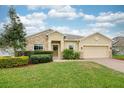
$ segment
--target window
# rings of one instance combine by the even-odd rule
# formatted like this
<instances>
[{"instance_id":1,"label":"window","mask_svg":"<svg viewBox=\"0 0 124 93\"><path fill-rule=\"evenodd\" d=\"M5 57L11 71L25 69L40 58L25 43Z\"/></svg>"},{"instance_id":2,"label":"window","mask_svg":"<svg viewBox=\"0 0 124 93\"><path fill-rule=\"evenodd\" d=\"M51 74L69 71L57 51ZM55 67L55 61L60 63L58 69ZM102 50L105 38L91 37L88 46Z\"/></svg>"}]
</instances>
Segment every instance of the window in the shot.
<instances>
[{"instance_id":1,"label":"window","mask_svg":"<svg viewBox=\"0 0 124 93\"><path fill-rule=\"evenodd\" d=\"M34 46L34 50L43 50L43 44L35 44Z\"/></svg>"},{"instance_id":2,"label":"window","mask_svg":"<svg viewBox=\"0 0 124 93\"><path fill-rule=\"evenodd\" d=\"M74 49L73 45L69 45L69 49L73 49L72 50Z\"/></svg>"}]
</instances>

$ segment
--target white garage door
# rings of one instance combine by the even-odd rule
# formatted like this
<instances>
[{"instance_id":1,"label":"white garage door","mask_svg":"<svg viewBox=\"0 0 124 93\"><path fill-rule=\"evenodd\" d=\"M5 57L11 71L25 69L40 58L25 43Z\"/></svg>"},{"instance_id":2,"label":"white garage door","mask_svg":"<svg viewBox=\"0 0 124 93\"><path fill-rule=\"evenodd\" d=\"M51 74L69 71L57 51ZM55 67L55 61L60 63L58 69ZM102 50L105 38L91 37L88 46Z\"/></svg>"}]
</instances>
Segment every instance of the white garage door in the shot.
<instances>
[{"instance_id":1,"label":"white garage door","mask_svg":"<svg viewBox=\"0 0 124 93\"><path fill-rule=\"evenodd\" d=\"M84 52L83 53L83 57L86 58L108 58L109 57L109 53L108 48L107 46L85 46L83 50Z\"/></svg>"}]
</instances>

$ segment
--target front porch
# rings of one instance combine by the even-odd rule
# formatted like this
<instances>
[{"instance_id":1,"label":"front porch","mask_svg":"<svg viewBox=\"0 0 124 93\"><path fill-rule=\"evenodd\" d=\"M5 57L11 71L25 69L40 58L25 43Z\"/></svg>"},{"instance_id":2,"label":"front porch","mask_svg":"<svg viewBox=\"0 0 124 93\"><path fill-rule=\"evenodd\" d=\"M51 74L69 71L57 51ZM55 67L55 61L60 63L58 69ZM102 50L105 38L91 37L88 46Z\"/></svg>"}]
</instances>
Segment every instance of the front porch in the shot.
<instances>
[{"instance_id":1,"label":"front porch","mask_svg":"<svg viewBox=\"0 0 124 93\"><path fill-rule=\"evenodd\" d=\"M63 46L62 41L56 41L58 40L54 41L56 40L51 40L51 42L49 42L49 46L48 46L50 51L53 51L53 59L61 59L62 57L62 50L63 52L62 44Z\"/></svg>"}]
</instances>

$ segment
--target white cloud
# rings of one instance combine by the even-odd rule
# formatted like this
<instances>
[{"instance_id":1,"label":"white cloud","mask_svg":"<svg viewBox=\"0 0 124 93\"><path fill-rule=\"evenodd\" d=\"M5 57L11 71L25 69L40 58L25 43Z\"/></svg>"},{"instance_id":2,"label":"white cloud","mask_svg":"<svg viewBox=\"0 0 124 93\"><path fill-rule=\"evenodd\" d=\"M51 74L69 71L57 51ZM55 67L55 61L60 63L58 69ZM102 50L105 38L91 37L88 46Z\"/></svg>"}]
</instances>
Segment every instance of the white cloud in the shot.
<instances>
[{"instance_id":1,"label":"white cloud","mask_svg":"<svg viewBox=\"0 0 124 93\"><path fill-rule=\"evenodd\" d=\"M71 20L78 17L78 16L75 9L70 6L66 6L56 9L52 9L48 12L48 16L54 18L52 17L57 18L55 17L60 18L66 18L70 20Z\"/></svg>"},{"instance_id":2,"label":"white cloud","mask_svg":"<svg viewBox=\"0 0 124 93\"><path fill-rule=\"evenodd\" d=\"M97 32L107 35L109 37L111 37L108 33L111 31L110 28L116 26L114 24L110 23L97 23L97 22L93 24L88 24L88 27L86 29L82 29L82 31L80 31L84 34L82 35L87 35L92 34Z\"/></svg>"},{"instance_id":3,"label":"white cloud","mask_svg":"<svg viewBox=\"0 0 124 93\"><path fill-rule=\"evenodd\" d=\"M97 16L93 16L95 15L88 14L81 12L77 13L75 8L72 7L68 5L54 5L56 6L52 5L40 5L42 6L36 5L31 5L33 6L28 6L27 5L28 9L33 10L40 9L38 8L46 9L46 8L51 10L49 11L48 14L50 17L54 17L63 18L72 19L76 18L81 17L85 20L88 21L105 22L109 22L112 23L110 22L117 24L115 23L120 23L124 22L124 13L122 12L118 12L114 13L110 12L102 12Z\"/></svg>"},{"instance_id":4,"label":"white cloud","mask_svg":"<svg viewBox=\"0 0 124 93\"><path fill-rule=\"evenodd\" d=\"M105 28L90 28L82 29L84 28L80 29L73 29L67 26L60 26L56 27L54 26L50 28L54 29L52 30L56 30L62 33L67 34L79 35L83 36L87 36L96 32L99 32L108 36L108 37L112 37L108 34L109 30ZM91 29L92 29L92 30L91 31Z\"/></svg>"},{"instance_id":5,"label":"white cloud","mask_svg":"<svg viewBox=\"0 0 124 93\"><path fill-rule=\"evenodd\" d=\"M71 29L70 27L64 26L56 26L58 27L52 26L54 27L50 27L54 30L56 30L62 33L67 34L68 34L81 35L80 31L77 29Z\"/></svg>"},{"instance_id":6,"label":"white cloud","mask_svg":"<svg viewBox=\"0 0 124 93\"><path fill-rule=\"evenodd\" d=\"M80 17L81 17L85 20L90 21L102 22L106 22L119 23L124 22L124 12L118 12L114 13L110 12L103 12L101 13L97 16L87 14L81 13L79 13Z\"/></svg>"},{"instance_id":7,"label":"white cloud","mask_svg":"<svg viewBox=\"0 0 124 93\"><path fill-rule=\"evenodd\" d=\"M29 5L26 7L30 10L36 10L42 7L43 6L37 5Z\"/></svg>"},{"instance_id":8,"label":"white cloud","mask_svg":"<svg viewBox=\"0 0 124 93\"><path fill-rule=\"evenodd\" d=\"M110 28L114 27L118 27L117 26L120 22L121 24L124 23L124 13L122 12L118 12L114 13L110 12L103 12L101 13L97 16L85 14L84 13L80 13L80 17L82 17L85 21L89 22L88 27L82 31L85 32L87 34L95 32L100 32L104 34L105 32L106 34L110 32ZM109 37L111 36L113 35L109 35ZM116 33L117 34L112 34L114 35L118 34ZM121 31L117 32L120 33L120 32ZM122 32L121 33L122 35Z\"/></svg>"},{"instance_id":9,"label":"white cloud","mask_svg":"<svg viewBox=\"0 0 124 93\"><path fill-rule=\"evenodd\" d=\"M4 22L1 22L0 24L0 28L3 28Z\"/></svg>"},{"instance_id":10,"label":"white cloud","mask_svg":"<svg viewBox=\"0 0 124 93\"><path fill-rule=\"evenodd\" d=\"M115 33L115 36L124 36L124 29L123 31L119 31Z\"/></svg>"},{"instance_id":11,"label":"white cloud","mask_svg":"<svg viewBox=\"0 0 124 93\"><path fill-rule=\"evenodd\" d=\"M103 28L90 28L82 29L84 28L80 29L71 29L70 27L66 26L59 26L57 27L53 26L52 29L56 30L62 33L69 34L79 35L86 36L93 33L98 32L102 33L106 33L109 31ZM91 31L91 29L92 29L92 30Z\"/></svg>"},{"instance_id":12,"label":"white cloud","mask_svg":"<svg viewBox=\"0 0 124 93\"><path fill-rule=\"evenodd\" d=\"M40 12L42 13L35 13L29 14L25 16L23 16L19 15L21 20L25 27L28 35L36 33L41 31L45 29L45 25L46 25L44 21L47 17L44 13Z\"/></svg>"},{"instance_id":13,"label":"white cloud","mask_svg":"<svg viewBox=\"0 0 124 93\"><path fill-rule=\"evenodd\" d=\"M106 23L99 23L89 24L89 26L99 28L108 28L116 26L114 24L105 22Z\"/></svg>"},{"instance_id":14,"label":"white cloud","mask_svg":"<svg viewBox=\"0 0 124 93\"><path fill-rule=\"evenodd\" d=\"M75 8L70 7L72 6L66 5L54 5L56 6L50 5L40 5L42 6L36 5L30 5L26 7L30 10L44 9L49 9L48 14L49 17L54 18L52 17L57 18L55 17L60 18L66 18L70 20L71 20L78 17L79 16L76 12Z\"/></svg>"},{"instance_id":15,"label":"white cloud","mask_svg":"<svg viewBox=\"0 0 124 93\"><path fill-rule=\"evenodd\" d=\"M96 32L99 32L105 34L109 32L110 31L104 28L85 28L87 29L82 29L80 32L85 36L92 34Z\"/></svg>"},{"instance_id":16,"label":"white cloud","mask_svg":"<svg viewBox=\"0 0 124 93\"><path fill-rule=\"evenodd\" d=\"M10 23L9 18L5 18L5 21L1 22L0 23L0 33L4 31L4 25L9 24Z\"/></svg>"},{"instance_id":17,"label":"white cloud","mask_svg":"<svg viewBox=\"0 0 124 93\"><path fill-rule=\"evenodd\" d=\"M29 5L26 7L30 10L45 9L47 8L48 9L59 9L64 7L66 5Z\"/></svg>"},{"instance_id":18,"label":"white cloud","mask_svg":"<svg viewBox=\"0 0 124 93\"><path fill-rule=\"evenodd\" d=\"M75 12L76 10L70 6L68 5L66 6L64 6L60 8L56 9L57 10L60 12Z\"/></svg>"},{"instance_id":19,"label":"white cloud","mask_svg":"<svg viewBox=\"0 0 124 93\"><path fill-rule=\"evenodd\" d=\"M79 13L79 15L81 18L82 16L84 20L89 21L95 20L95 16L94 15L90 15L82 13Z\"/></svg>"},{"instance_id":20,"label":"white cloud","mask_svg":"<svg viewBox=\"0 0 124 93\"><path fill-rule=\"evenodd\" d=\"M4 22L1 22L0 25L0 33L4 31L3 30Z\"/></svg>"},{"instance_id":21,"label":"white cloud","mask_svg":"<svg viewBox=\"0 0 124 93\"><path fill-rule=\"evenodd\" d=\"M123 12L119 12L115 13L108 12L104 13L106 12L102 13L98 16L96 17L96 21L99 22L106 22L119 23L124 22L124 13Z\"/></svg>"}]
</instances>

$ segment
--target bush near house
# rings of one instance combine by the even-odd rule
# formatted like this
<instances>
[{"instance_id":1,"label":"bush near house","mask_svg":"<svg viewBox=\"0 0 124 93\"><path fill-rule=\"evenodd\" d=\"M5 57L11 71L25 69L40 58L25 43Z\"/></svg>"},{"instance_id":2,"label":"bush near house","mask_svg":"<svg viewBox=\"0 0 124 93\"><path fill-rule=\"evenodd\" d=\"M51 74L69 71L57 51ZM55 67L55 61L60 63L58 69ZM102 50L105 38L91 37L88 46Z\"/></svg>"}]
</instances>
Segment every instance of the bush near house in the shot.
<instances>
[{"instance_id":1,"label":"bush near house","mask_svg":"<svg viewBox=\"0 0 124 93\"><path fill-rule=\"evenodd\" d=\"M38 50L36 51L18 51L16 52L16 56L29 56L29 57L34 54L53 54L53 51L43 51L39 50L41 51Z\"/></svg>"},{"instance_id":2,"label":"bush near house","mask_svg":"<svg viewBox=\"0 0 124 93\"><path fill-rule=\"evenodd\" d=\"M74 54L73 56L74 52L74 51L70 49L65 49L63 52L63 58L66 59L73 59L73 58Z\"/></svg>"},{"instance_id":3,"label":"bush near house","mask_svg":"<svg viewBox=\"0 0 124 93\"><path fill-rule=\"evenodd\" d=\"M19 66L27 65L29 61L29 57L28 56L14 57L6 56L8 57L0 57L0 68L7 68Z\"/></svg>"},{"instance_id":4,"label":"bush near house","mask_svg":"<svg viewBox=\"0 0 124 93\"><path fill-rule=\"evenodd\" d=\"M63 58L66 59L79 59L80 55L79 52L75 52L74 50L70 49L65 49L63 52Z\"/></svg>"},{"instance_id":5,"label":"bush near house","mask_svg":"<svg viewBox=\"0 0 124 93\"><path fill-rule=\"evenodd\" d=\"M30 60L32 64L45 63L54 61L53 60L52 55L50 54L36 54L38 55L35 54L30 56Z\"/></svg>"},{"instance_id":6,"label":"bush near house","mask_svg":"<svg viewBox=\"0 0 124 93\"><path fill-rule=\"evenodd\" d=\"M74 59L79 59L80 57L80 53L78 52L74 52Z\"/></svg>"}]
</instances>

